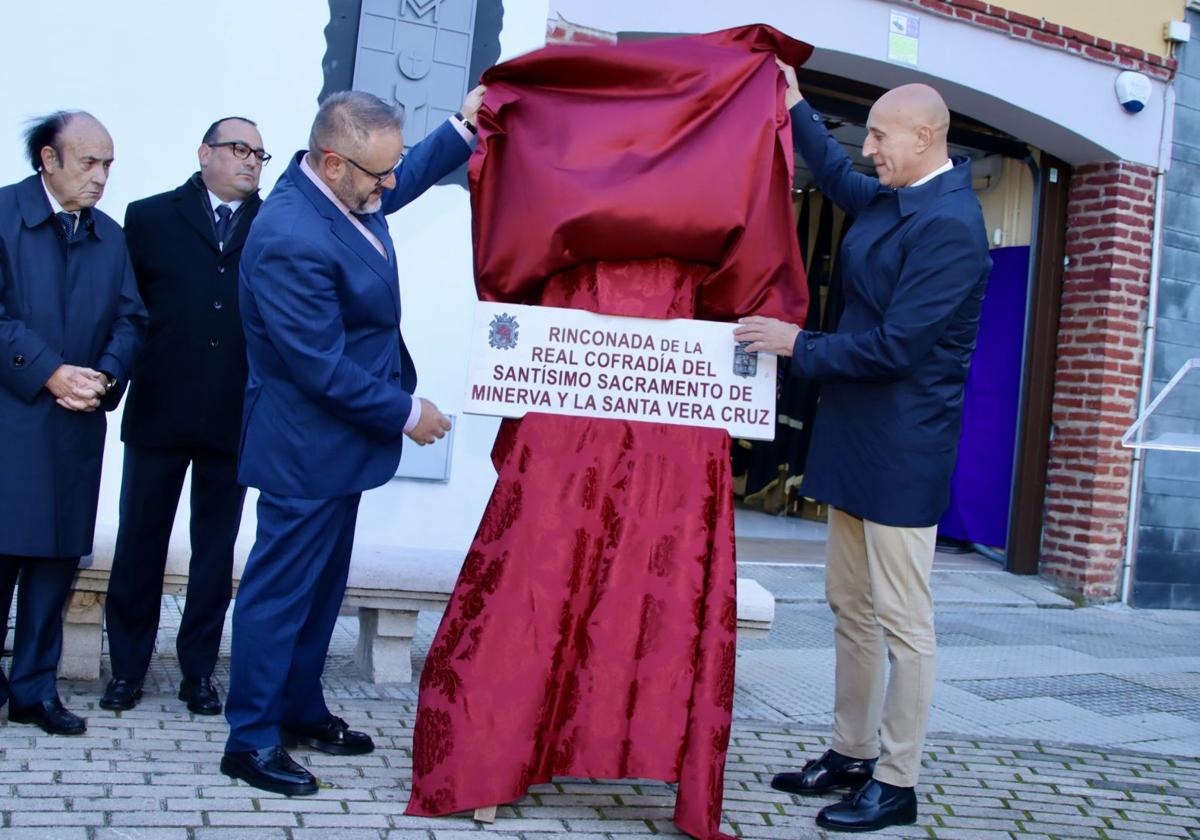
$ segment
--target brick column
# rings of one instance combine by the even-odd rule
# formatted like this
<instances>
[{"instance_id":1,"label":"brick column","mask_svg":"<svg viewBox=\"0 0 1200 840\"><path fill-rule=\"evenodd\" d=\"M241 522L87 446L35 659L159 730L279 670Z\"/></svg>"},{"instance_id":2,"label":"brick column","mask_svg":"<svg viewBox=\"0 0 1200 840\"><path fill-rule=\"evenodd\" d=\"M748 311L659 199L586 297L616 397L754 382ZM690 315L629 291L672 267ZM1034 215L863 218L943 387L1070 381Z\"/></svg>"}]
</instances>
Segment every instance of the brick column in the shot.
<instances>
[{"instance_id":1,"label":"brick column","mask_svg":"<svg viewBox=\"0 0 1200 840\"><path fill-rule=\"evenodd\" d=\"M617 40L617 34L584 26L568 21L560 15L547 21L546 45L593 45L614 44Z\"/></svg>"},{"instance_id":2,"label":"brick column","mask_svg":"<svg viewBox=\"0 0 1200 840\"><path fill-rule=\"evenodd\" d=\"M1069 262L1064 272L1040 572L1090 601L1112 600L1119 595L1121 565L1125 548L1130 480L1131 451L1120 446L1120 438L1135 417L1143 359L1142 334L1148 293L1152 245L1154 171L1148 167L1121 161L1083 166L1074 171L1069 197L1066 251Z\"/></svg>"}]
</instances>

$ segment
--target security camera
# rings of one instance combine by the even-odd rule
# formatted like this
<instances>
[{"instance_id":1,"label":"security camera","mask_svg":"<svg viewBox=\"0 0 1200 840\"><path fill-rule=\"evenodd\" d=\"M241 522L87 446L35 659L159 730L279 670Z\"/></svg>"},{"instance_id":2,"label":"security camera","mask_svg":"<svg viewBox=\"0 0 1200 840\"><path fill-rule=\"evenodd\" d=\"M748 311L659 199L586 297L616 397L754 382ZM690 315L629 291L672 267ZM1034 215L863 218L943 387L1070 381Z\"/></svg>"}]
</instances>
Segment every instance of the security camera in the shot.
<instances>
[{"instance_id":1,"label":"security camera","mask_svg":"<svg viewBox=\"0 0 1200 840\"><path fill-rule=\"evenodd\" d=\"M1128 113L1135 114L1143 110L1151 95L1152 90L1149 78L1141 73L1133 71L1123 71L1116 77L1115 90L1117 98L1122 108Z\"/></svg>"}]
</instances>

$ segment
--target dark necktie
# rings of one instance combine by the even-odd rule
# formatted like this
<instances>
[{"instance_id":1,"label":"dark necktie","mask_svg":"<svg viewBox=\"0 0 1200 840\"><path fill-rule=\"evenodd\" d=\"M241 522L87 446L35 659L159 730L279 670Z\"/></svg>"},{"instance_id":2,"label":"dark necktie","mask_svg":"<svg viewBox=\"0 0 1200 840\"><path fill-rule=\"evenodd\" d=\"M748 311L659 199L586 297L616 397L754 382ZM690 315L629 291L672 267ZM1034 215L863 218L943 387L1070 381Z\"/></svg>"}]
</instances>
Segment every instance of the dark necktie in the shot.
<instances>
[{"instance_id":1,"label":"dark necktie","mask_svg":"<svg viewBox=\"0 0 1200 840\"><path fill-rule=\"evenodd\" d=\"M62 211L55 214L63 228L67 241L70 242L74 237L76 225L76 217L70 212Z\"/></svg>"},{"instance_id":2,"label":"dark necktie","mask_svg":"<svg viewBox=\"0 0 1200 840\"><path fill-rule=\"evenodd\" d=\"M216 223L216 236L219 244L219 248L223 250L229 228L232 212L231 208L225 204L221 204L216 209L217 218Z\"/></svg>"}]
</instances>

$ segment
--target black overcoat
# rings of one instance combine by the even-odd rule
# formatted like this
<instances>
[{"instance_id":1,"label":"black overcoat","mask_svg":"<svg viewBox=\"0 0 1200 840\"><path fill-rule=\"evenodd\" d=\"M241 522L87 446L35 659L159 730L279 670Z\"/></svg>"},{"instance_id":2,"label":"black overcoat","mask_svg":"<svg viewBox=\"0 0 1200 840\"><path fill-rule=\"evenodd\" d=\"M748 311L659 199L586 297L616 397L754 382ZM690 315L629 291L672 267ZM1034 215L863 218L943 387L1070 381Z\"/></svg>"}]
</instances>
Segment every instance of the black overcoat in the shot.
<instances>
[{"instance_id":1,"label":"black overcoat","mask_svg":"<svg viewBox=\"0 0 1200 840\"><path fill-rule=\"evenodd\" d=\"M202 448L236 456L247 375L246 348L238 307L238 263L247 231L262 202L255 194L238 207L223 251L218 248L208 194L198 174L177 189L130 203L125 215L125 231L138 288L150 316L148 335L132 377L121 428L123 442L153 448Z\"/></svg>"}]
</instances>

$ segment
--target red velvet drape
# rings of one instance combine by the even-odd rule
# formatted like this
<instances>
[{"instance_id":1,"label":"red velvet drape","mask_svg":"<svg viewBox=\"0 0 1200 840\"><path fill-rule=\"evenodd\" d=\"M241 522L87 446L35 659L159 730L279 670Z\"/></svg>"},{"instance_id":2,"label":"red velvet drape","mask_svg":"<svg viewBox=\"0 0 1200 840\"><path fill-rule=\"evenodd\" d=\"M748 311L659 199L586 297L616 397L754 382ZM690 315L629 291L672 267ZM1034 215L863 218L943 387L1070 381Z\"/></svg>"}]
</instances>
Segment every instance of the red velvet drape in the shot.
<instances>
[{"instance_id":1,"label":"red velvet drape","mask_svg":"<svg viewBox=\"0 0 1200 840\"><path fill-rule=\"evenodd\" d=\"M679 782L675 822L695 838L718 838L734 681L736 600L729 438L720 430L545 415L504 422L493 455L499 478L423 670L413 749L413 790L406 814L439 815L519 799L529 786L557 776L652 778ZM775 53L798 65L811 49L763 25L698 36L595 48L549 48L489 70L478 148L470 164L477 282L480 297L644 317L728 319L755 312L802 322L808 299L790 210L791 140Z\"/></svg>"}]
</instances>

